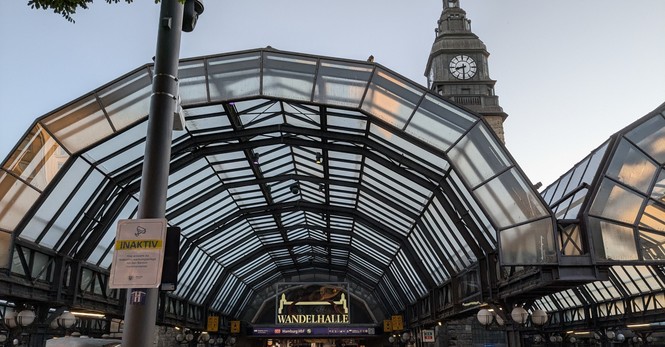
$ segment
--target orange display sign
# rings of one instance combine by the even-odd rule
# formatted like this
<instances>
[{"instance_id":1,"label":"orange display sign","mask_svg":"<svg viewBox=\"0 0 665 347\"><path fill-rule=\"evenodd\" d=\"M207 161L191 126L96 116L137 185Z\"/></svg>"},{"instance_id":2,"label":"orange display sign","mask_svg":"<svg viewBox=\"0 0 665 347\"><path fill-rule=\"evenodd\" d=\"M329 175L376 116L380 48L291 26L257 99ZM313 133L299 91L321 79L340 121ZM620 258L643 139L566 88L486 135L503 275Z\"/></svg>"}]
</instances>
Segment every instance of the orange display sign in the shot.
<instances>
[{"instance_id":1,"label":"orange display sign","mask_svg":"<svg viewBox=\"0 0 665 347\"><path fill-rule=\"evenodd\" d=\"M393 315L391 318L392 330L395 331L400 331L404 329L403 319L402 315Z\"/></svg>"},{"instance_id":2,"label":"orange display sign","mask_svg":"<svg viewBox=\"0 0 665 347\"><path fill-rule=\"evenodd\" d=\"M230 333L232 334L236 334L240 333L240 321L231 321L230 324Z\"/></svg>"},{"instance_id":3,"label":"orange display sign","mask_svg":"<svg viewBox=\"0 0 665 347\"><path fill-rule=\"evenodd\" d=\"M384 320L383 323L383 331L386 332L391 332L393 331L392 326L392 320Z\"/></svg>"},{"instance_id":4,"label":"orange display sign","mask_svg":"<svg viewBox=\"0 0 665 347\"><path fill-rule=\"evenodd\" d=\"M218 329L219 323L219 317L217 316L208 316L207 321L207 329L205 329L209 332L218 332L219 328Z\"/></svg>"}]
</instances>

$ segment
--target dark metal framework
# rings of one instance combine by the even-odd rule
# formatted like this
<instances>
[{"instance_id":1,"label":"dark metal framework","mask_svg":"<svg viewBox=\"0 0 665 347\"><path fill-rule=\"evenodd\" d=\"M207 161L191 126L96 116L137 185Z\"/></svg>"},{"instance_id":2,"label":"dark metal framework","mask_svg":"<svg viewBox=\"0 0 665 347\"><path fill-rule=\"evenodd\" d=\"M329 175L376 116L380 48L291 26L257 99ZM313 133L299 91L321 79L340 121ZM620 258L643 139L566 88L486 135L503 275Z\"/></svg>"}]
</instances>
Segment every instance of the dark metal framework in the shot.
<instances>
[{"instance_id":1,"label":"dark metal framework","mask_svg":"<svg viewBox=\"0 0 665 347\"><path fill-rule=\"evenodd\" d=\"M599 330L632 328L636 333L659 331L665 318L665 274L662 269L665 258L665 208L663 183L665 179L665 147L661 144L665 134L665 104L618 132L559 179L543 191L543 196L555 213L562 231L560 241L562 253L573 256L590 255L599 268L606 268L608 273L606 280L593 282L546 296L534 302L532 306L554 313L549 327L555 330L564 327Z\"/></svg>"},{"instance_id":2,"label":"dark metal framework","mask_svg":"<svg viewBox=\"0 0 665 347\"><path fill-rule=\"evenodd\" d=\"M597 306L599 318L615 312L636 312L638 303L660 307L660 296L652 295L653 301L639 299L631 288L649 284L649 296L662 290L662 225L660 215L660 172L664 161L645 141L660 136L646 131L663 116L655 112L647 128L636 125L609 141L540 196L486 124L478 116L377 64L264 49L182 60L179 69L180 96L187 129L173 133L166 218L181 229L179 288L160 299L160 322L200 324L209 311L251 322L276 281L348 281L354 296L371 303L376 318L404 312L410 324L428 325L440 318L473 312L483 303L498 305L524 304L530 308L545 308L566 323ZM0 266L9 270L0 276L1 295L11 300L48 300L56 304L120 313L121 294L106 288L117 220L136 217L153 66L146 65L38 119L3 164L0 173L0 241L10 249ZM633 163L637 152L656 168L645 182L626 174ZM633 220L624 218L611 203L615 189L621 189L627 201L635 201ZM629 233L634 251L612 245ZM18 287L32 290L34 295L21 295ZM564 313L576 307L581 309L575 315ZM641 273L642 281L626 281Z\"/></svg>"},{"instance_id":3,"label":"dark metal framework","mask_svg":"<svg viewBox=\"0 0 665 347\"><path fill-rule=\"evenodd\" d=\"M229 316L241 316L253 296L276 281L314 277L350 281L375 297L382 315L401 311L497 249L498 235L542 229L551 254L553 218L498 141L478 117L456 107L386 69L374 64L266 50L259 50L182 61L180 69L180 93L188 130L174 133L167 213L169 222L182 228L180 286L172 295ZM22 203L4 206L0 227L9 237L55 251L57 255L104 269L110 265L116 220L135 216L144 139L151 67L145 66L40 119L3 165L4 201L17 200ZM509 262L515 262L513 253L500 254Z\"/></svg>"}]
</instances>

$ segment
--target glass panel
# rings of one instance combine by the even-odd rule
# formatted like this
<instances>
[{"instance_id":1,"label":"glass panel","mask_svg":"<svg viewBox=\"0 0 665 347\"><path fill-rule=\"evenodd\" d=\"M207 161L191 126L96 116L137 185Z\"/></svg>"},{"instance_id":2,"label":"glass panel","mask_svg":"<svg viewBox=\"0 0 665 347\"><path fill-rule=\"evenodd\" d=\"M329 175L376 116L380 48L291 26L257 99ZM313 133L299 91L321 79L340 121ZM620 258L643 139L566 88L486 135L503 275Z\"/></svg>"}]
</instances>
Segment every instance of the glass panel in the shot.
<instances>
[{"instance_id":1,"label":"glass panel","mask_svg":"<svg viewBox=\"0 0 665 347\"><path fill-rule=\"evenodd\" d=\"M225 100L250 96L254 96L259 94L260 80L260 52L254 52L252 53L235 55L218 58L208 59L209 89L211 101Z\"/></svg>"},{"instance_id":2,"label":"glass panel","mask_svg":"<svg viewBox=\"0 0 665 347\"><path fill-rule=\"evenodd\" d=\"M11 262L11 256L10 251L12 248L12 234L6 232L0 231L0 269L9 269Z\"/></svg>"},{"instance_id":3,"label":"glass panel","mask_svg":"<svg viewBox=\"0 0 665 347\"><path fill-rule=\"evenodd\" d=\"M552 222L548 217L539 221L533 222L509 229L504 230L500 232L500 248L501 260L503 265L525 265L534 264L553 263L557 262L553 238Z\"/></svg>"},{"instance_id":4,"label":"glass panel","mask_svg":"<svg viewBox=\"0 0 665 347\"><path fill-rule=\"evenodd\" d=\"M147 69L139 71L117 82L98 93L102 103L116 130L120 130L135 122L148 116L149 110L150 98L152 91L152 82Z\"/></svg>"},{"instance_id":5,"label":"glass panel","mask_svg":"<svg viewBox=\"0 0 665 347\"><path fill-rule=\"evenodd\" d=\"M373 124L370 126L370 138L392 149L396 152L400 152L405 158L413 160L419 164L424 166L424 168L432 171L432 173L421 172L425 170L413 170L424 176L431 177L433 172L434 175L439 174L448 169L450 165L442 155L438 155L424 149L418 141L413 142L407 137L401 137L399 133L395 132L388 128ZM405 160L405 165L407 165Z\"/></svg>"},{"instance_id":6,"label":"glass panel","mask_svg":"<svg viewBox=\"0 0 665 347\"><path fill-rule=\"evenodd\" d=\"M393 126L402 129L412 113L424 93L416 86L408 82L381 70L377 70L373 78L362 105L362 109Z\"/></svg>"},{"instance_id":7,"label":"glass panel","mask_svg":"<svg viewBox=\"0 0 665 347\"><path fill-rule=\"evenodd\" d=\"M373 67L371 66L345 62L322 60L319 67L314 97L313 101L322 103L352 107L359 107L361 99L365 92L371 73Z\"/></svg>"},{"instance_id":8,"label":"glass panel","mask_svg":"<svg viewBox=\"0 0 665 347\"><path fill-rule=\"evenodd\" d=\"M656 200L660 202L661 203L665 203L665 170L660 170L660 173L656 183L655 184L652 190L651 194L651 198Z\"/></svg>"},{"instance_id":9,"label":"glass panel","mask_svg":"<svg viewBox=\"0 0 665 347\"><path fill-rule=\"evenodd\" d=\"M207 101L207 91L206 78L203 60L197 60L195 61L180 62L178 70L179 90L182 105L198 103Z\"/></svg>"},{"instance_id":10,"label":"glass panel","mask_svg":"<svg viewBox=\"0 0 665 347\"><path fill-rule=\"evenodd\" d=\"M0 229L8 231L13 231L19 222L26 216L28 211L32 206L39 196L38 192L21 181L3 171L0 171Z\"/></svg>"},{"instance_id":11,"label":"glass panel","mask_svg":"<svg viewBox=\"0 0 665 347\"><path fill-rule=\"evenodd\" d=\"M504 151L489 133L489 131L481 122L477 125L450 150L449 155L450 159L454 164L458 172L465 180L469 186L474 187L484 181L511 165Z\"/></svg>"},{"instance_id":12,"label":"glass panel","mask_svg":"<svg viewBox=\"0 0 665 347\"><path fill-rule=\"evenodd\" d=\"M642 192L646 193L654 177L656 170L656 166L645 156L626 141L622 140L613 156L612 161L607 171L607 176L614 178L621 182Z\"/></svg>"},{"instance_id":13,"label":"glass panel","mask_svg":"<svg viewBox=\"0 0 665 347\"><path fill-rule=\"evenodd\" d=\"M583 178L582 177L582 182L590 184L592 183L592 181L597 173L600 164L608 147L609 142L607 142L597 149L593 154Z\"/></svg>"},{"instance_id":14,"label":"glass panel","mask_svg":"<svg viewBox=\"0 0 665 347\"><path fill-rule=\"evenodd\" d=\"M548 211L517 171L513 168L490 181L486 184L480 187L475 191L478 201L483 205L484 209L490 216L499 229L512 225L524 222L548 215Z\"/></svg>"},{"instance_id":15,"label":"glass panel","mask_svg":"<svg viewBox=\"0 0 665 347\"><path fill-rule=\"evenodd\" d=\"M80 212L83 204L86 203L101 181L102 175L93 175L94 180L91 180L81 183L84 175L90 167L84 160L78 159L74 165L68 169L65 175L51 191L39 208L39 209L30 220L22 232L21 237L36 241L43 233L43 237L39 243L41 245L48 248L53 248L65 231ZM57 216L59 221L53 221L56 214L66 201L71 193L76 193L75 189L78 184L83 184L82 192L78 193L75 197L68 202L61 216Z\"/></svg>"},{"instance_id":16,"label":"glass panel","mask_svg":"<svg viewBox=\"0 0 665 347\"><path fill-rule=\"evenodd\" d=\"M52 115L43 120L44 125L67 149L71 153L75 153L99 140L112 134L113 130L108 120L102 111L95 95L90 95L84 99L75 103Z\"/></svg>"},{"instance_id":17,"label":"glass panel","mask_svg":"<svg viewBox=\"0 0 665 347\"><path fill-rule=\"evenodd\" d=\"M634 129L627 133L626 137L635 143L644 151L652 157L662 166L665 162L665 140L665 121L661 115L657 115L643 123Z\"/></svg>"},{"instance_id":18,"label":"glass panel","mask_svg":"<svg viewBox=\"0 0 665 347\"><path fill-rule=\"evenodd\" d=\"M605 258L608 260L637 260L637 250L635 244L635 238L633 229L607 222L601 220L600 224L601 228L605 254Z\"/></svg>"},{"instance_id":19,"label":"glass panel","mask_svg":"<svg viewBox=\"0 0 665 347\"><path fill-rule=\"evenodd\" d=\"M126 204L118 214L114 221L108 224L108 228L105 230L98 228L97 233L101 233L103 236L99 237L99 235L89 235L90 238L99 238L95 243L95 248L88 257L87 261L93 264L98 264L102 261L102 257L107 255L106 251L110 249L109 255L113 254L114 249L112 246L115 239L118 222L122 219L129 219L132 215L138 205L138 201L132 199L128 199Z\"/></svg>"},{"instance_id":20,"label":"glass panel","mask_svg":"<svg viewBox=\"0 0 665 347\"><path fill-rule=\"evenodd\" d=\"M558 181L558 185L554 194L551 200L550 205L554 205L559 202L562 197L568 192L569 192L568 185L570 181L570 179L572 175L572 171L569 171L561 177Z\"/></svg>"},{"instance_id":21,"label":"glass panel","mask_svg":"<svg viewBox=\"0 0 665 347\"><path fill-rule=\"evenodd\" d=\"M635 237L633 229L594 218L589 218L589 230L591 234L596 258L608 260L637 260L637 249L635 243Z\"/></svg>"},{"instance_id":22,"label":"glass panel","mask_svg":"<svg viewBox=\"0 0 665 347\"><path fill-rule=\"evenodd\" d=\"M636 218L644 199L636 194L616 184L608 179L604 179L598 192L593 202L590 210L590 214L628 223L631 224L635 223Z\"/></svg>"},{"instance_id":23,"label":"glass panel","mask_svg":"<svg viewBox=\"0 0 665 347\"><path fill-rule=\"evenodd\" d=\"M36 125L26 136L18 147L11 155L5 163L4 168L39 189L44 190L67 160L69 156L40 125Z\"/></svg>"},{"instance_id":24,"label":"glass panel","mask_svg":"<svg viewBox=\"0 0 665 347\"><path fill-rule=\"evenodd\" d=\"M639 231L640 239L640 246L642 251L642 255L645 260L665 260L665 235L658 233L654 233L643 231Z\"/></svg>"},{"instance_id":25,"label":"glass panel","mask_svg":"<svg viewBox=\"0 0 665 347\"><path fill-rule=\"evenodd\" d=\"M588 193L588 189L582 189L576 193L573 197L566 213L563 217L563 219L576 219L584 201L586 198L586 194Z\"/></svg>"},{"instance_id":26,"label":"glass panel","mask_svg":"<svg viewBox=\"0 0 665 347\"><path fill-rule=\"evenodd\" d=\"M426 95L423 101L416 111L412 119L404 131L440 149L447 151L451 145L457 141L477 120L473 116L465 114L432 95Z\"/></svg>"},{"instance_id":27,"label":"glass panel","mask_svg":"<svg viewBox=\"0 0 665 347\"><path fill-rule=\"evenodd\" d=\"M642 227L647 227L652 229L661 231L665 231L665 207L661 204L649 200L648 204L645 209L645 211L641 214L639 224Z\"/></svg>"},{"instance_id":28,"label":"glass panel","mask_svg":"<svg viewBox=\"0 0 665 347\"><path fill-rule=\"evenodd\" d=\"M316 59L304 57L266 52L264 58L263 75L263 95L293 99L306 101L310 101L313 90L314 79L314 75L316 71Z\"/></svg>"},{"instance_id":29,"label":"glass panel","mask_svg":"<svg viewBox=\"0 0 665 347\"><path fill-rule=\"evenodd\" d=\"M49 264L49 258L47 255L37 252L33 252L33 262L31 272L31 277L36 279L45 281L50 279L49 273L47 268Z\"/></svg>"}]
</instances>

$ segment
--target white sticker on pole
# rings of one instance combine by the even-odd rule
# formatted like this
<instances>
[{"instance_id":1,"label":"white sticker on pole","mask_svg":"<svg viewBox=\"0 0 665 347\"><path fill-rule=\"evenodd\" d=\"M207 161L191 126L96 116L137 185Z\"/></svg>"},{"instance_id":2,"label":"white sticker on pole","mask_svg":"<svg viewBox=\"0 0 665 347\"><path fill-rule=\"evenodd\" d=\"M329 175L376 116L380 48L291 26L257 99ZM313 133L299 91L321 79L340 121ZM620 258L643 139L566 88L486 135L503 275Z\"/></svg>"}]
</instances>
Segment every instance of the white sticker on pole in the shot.
<instances>
[{"instance_id":1,"label":"white sticker on pole","mask_svg":"<svg viewBox=\"0 0 665 347\"><path fill-rule=\"evenodd\" d=\"M167 224L166 219L134 219L130 220L119 220L117 230L109 284L109 288L156 288L160 286L164 255Z\"/></svg>"}]
</instances>

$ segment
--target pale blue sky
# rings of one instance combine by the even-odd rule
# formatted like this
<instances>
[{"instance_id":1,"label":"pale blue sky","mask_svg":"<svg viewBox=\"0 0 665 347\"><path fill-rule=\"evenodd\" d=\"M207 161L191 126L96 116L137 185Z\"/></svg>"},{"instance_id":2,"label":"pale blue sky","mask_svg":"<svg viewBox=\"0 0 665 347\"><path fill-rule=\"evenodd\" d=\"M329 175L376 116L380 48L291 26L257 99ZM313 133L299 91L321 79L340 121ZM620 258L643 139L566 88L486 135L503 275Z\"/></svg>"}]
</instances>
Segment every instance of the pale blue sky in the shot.
<instances>
[{"instance_id":1,"label":"pale blue sky","mask_svg":"<svg viewBox=\"0 0 665 347\"><path fill-rule=\"evenodd\" d=\"M534 0L462 0L461 4L472 21L472 30L483 40L491 54L489 62L491 77L497 80L496 90L501 104L509 116L505 124L507 147L532 181L549 184L618 130L665 102L665 0L578 0L574 1ZM150 0L139 0L134 4L109 5L101 0L75 15L76 24L71 24L57 14L29 9L26 0L1 0L0 5L0 117L4 122L0 129L0 156L3 160L36 118L148 62L154 54L159 5ZM441 0L249 0L237 1L205 0L206 9L195 32L183 34L181 58L271 46L284 50L362 60L373 54L377 62L421 84L425 84L424 69L434 37L434 29L442 8Z\"/></svg>"}]
</instances>

